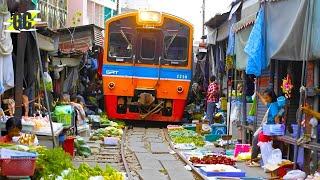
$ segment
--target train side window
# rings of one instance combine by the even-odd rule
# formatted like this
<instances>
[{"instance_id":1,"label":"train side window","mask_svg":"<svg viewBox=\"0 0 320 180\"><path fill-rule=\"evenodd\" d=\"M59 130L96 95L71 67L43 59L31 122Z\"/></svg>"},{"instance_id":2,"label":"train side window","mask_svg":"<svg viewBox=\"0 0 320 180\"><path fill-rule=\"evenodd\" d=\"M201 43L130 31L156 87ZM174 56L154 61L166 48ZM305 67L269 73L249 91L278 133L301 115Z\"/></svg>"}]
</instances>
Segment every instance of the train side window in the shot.
<instances>
[{"instance_id":1,"label":"train side window","mask_svg":"<svg viewBox=\"0 0 320 180\"><path fill-rule=\"evenodd\" d=\"M146 59L154 60L153 59L155 58L156 46L156 39L155 41L154 37L148 37L146 36L141 38L141 58Z\"/></svg>"},{"instance_id":2,"label":"train side window","mask_svg":"<svg viewBox=\"0 0 320 180\"><path fill-rule=\"evenodd\" d=\"M168 61L185 61L187 60L188 48L188 39L187 37L179 36L165 36L164 39L164 59Z\"/></svg>"},{"instance_id":3,"label":"train side window","mask_svg":"<svg viewBox=\"0 0 320 180\"><path fill-rule=\"evenodd\" d=\"M110 33L109 40L109 57L114 58L128 58L132 57L132 44L133 38L132 34L126 33Z\"/></svg>"}]
</instances>

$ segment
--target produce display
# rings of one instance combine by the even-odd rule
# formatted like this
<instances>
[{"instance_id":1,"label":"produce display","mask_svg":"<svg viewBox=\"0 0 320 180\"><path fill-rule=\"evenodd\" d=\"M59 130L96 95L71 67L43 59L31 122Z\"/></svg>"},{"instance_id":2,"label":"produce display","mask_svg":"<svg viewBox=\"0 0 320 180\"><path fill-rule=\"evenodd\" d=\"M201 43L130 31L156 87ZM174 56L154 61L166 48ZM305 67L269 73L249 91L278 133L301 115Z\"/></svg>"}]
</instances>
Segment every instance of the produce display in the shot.
<instances>
[{"instance_id":1,"label":"produce display","mask_svg":"<svg viewBox=\"0 0 320 180\"><path fill-rule=\"evenodd\" d=\"M91 137L90 136L90 140L102 140L103 142L104 138L105 137L119 137L120 139L121 135L122 137L123 131L122 129L119 129L115 127L108 127L104 128L101 128L95 131Z\"/></svg>"},{"instance_id":2,"label":"produce display","mask_svg":"<svg viewBox=\"0 0 320 180\"><path fill-rule=\"evenodd\" d=\"M68 169L67 171L63 172L62 176L55 178L58 180L77 180L81 179L85 180L86 179L90 179L90 177L102 176L104 180L123 180L124 178L121 173L116 170L112 168L108 165L106 165L106 169L104 170L98 165L97 165L93 168L91 168L88 164L84 163L80 165L78 169Z\"/></svg>"},{"instance_id":3,"label":"produce display","mask_svg":"<svg viewBox=\"0 0 320 180\"><path fill-rule=\"evenodd\" d=\"M59 176L60 176L63 171L70 168L70 169L74 169L75 168L71 161L71 156L65 152L61 147L50 150L49 150L45 148L40 148L35 150L37 151L39 155L36 162L36 168L34 176L34 179L38 180L42 179L47 180L55 179Z\"/></svg>"},{"instance_id":4,"label":"produce display","mask_svg":"<svg viewBox=\"0 0 320 180\"><path fill-rule=\"evenodd\" d=\"M169 135L172 141L177 144L186 143L193 143L197 146L204 146L205 144L204 140L203 142L203 137L199 135L195 132L191 130L181 129L173 129L169 131Z\"/></svg>"},{"instance_id":5,"label":"produce display","mask_svg":"<svg viewBox=\"0 0 320 180\"><path fill-rule=\"evenodd\" d=\"M108 165L106 165L106 169L104 170L97 164L93 169L86 163L81 164L78 169L74 166L71 160L71 156L64 151L61 147L50 150L45 147L41 146L28 146L18 145L7 143L0 143L0 149L3 148L27 152L37 152L39 155L36 161L36 167L35 172L32 179L39 180L68 180L91 179L89 177L102 176L104 180L123 180L124 178L121 173L114 169Z\"/></svg>"},{"instance_id":6,"label":"produce display","mask_svg":"<svg viewBox=\"0 0 320 180\"><path fill-rule=\"evenodd\" d=\"M33 145L35 142L36 136L34 133L33 135L29 134L23 134L23 135L19 137L18 142L23 145Z\"/></svg>"},{"instance_id":7,"label":"produce display","mask_svg":"<svg viewBox=\"0 0 320 180\"><path fill-rule=\"evenodd\" d=\"M34 124L36 128L40 128L49 126L49 119L48 121L47 117L43 117L38 116L34 117L23 117L23 118L22 122Z\"/></svg>"},{"instance_id":8,"label":"produce display","mask_svg":"<svg viewBox=\"0 0 320 180\"><path fill-rule=\"evenodd\" d=\"M205 145L205 142L204 142L202 137L200 136L196 136L198 137L175 137L171 138L173 142L177 144L186 143L193 143L197 146L200 146L201 147Z\"/></svg>"},{"instance_id":9,"label":"produce display","mask_svg":"<svg viewBox=\"0 0 320 180\"><path fill-rule=\"evenodd\" d=\"M82 137L78 136L77 136L74 142L74 144L78 154L81 156L88 157L91 155L91 148L87 145Z\"/></svg>"},{"instance_id":10,"label":"produce display","mask_svg":"<svg viewBox=\"0 0 320 180\"><path fill-rule=\"evenodd\" d=\"M101 114L99 115L89 115L88 118L90 121L91 122L99 122L100 124L100 126L104 127L109 126L116 127L121 129L125 127L125 123L122 121L118 121L114 120L114 121L109 120L107 116L105 114Z\"/></svg>"},{"instance_id":11,"label":"produce display","mask_svg":"<svg viewBox=\"0 0 320 180\"><path fill-rule=\"evenodd\" d=\"M195 132L195 131L183 129L171 129L173 130L169 130L169 136L172 137L195 137L199 135Z\"/></svg>"},{"instance_id":12,"label":"produce display","mask_svg":"<svg viewBox=\"0 0 320 180\"><path fill-rule=\"evenodd\" d=\"M194 163L195 164L221 164L233 166L235 165L235 161L230 158L226 157L227 156L210 155L206 155L201 158L197 157L190 157L190 162Z\"/></svg>"}]
</instances>

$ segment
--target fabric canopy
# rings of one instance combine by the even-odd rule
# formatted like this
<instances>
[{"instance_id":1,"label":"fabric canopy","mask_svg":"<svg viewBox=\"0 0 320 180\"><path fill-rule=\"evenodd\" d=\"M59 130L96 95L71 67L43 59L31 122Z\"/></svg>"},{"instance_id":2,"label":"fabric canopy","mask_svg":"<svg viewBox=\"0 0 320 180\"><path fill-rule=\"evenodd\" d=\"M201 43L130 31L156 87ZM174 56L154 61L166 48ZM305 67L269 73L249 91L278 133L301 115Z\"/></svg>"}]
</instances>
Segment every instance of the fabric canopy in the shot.
<instances>
[{"instance_id":1,"label":"fabric canopy","mask_svg":"<svg viewBox=\"0 0 320 180\"><path fill-rule=\"evenodd\" d=\"M218 29L217 37L216 41L218 41L219 42L224 40L227 39L229 31L229 21L225 21Z\"/></svg>"},{"instance_id":2,"label":"fabric canopy","mask_svg":"<svg viewBox=\"0 0 320 180\"><path fill-rule=\"evenodd\" d=\"M304 39L305 39L307 23L306 21L308 0L291 0L288 1L267 2L266 9L265 17L266 27L266 59L269 65L270 59L283 60L288 60L299 61L303 60Z\"/></svg>"},{"instance_id":3,"label":"fabric canopy","mask_svg":"<svg viewBox=\"0 0 320 180\"><path fill-rule=\"evenodd\" d=\"M314 0L314 6L313 13L311 37L311 58L314 59L320 59L320 23L320 10L319 12L320 6L320 1L318 0Z\"/></svg>"}]
</instances>

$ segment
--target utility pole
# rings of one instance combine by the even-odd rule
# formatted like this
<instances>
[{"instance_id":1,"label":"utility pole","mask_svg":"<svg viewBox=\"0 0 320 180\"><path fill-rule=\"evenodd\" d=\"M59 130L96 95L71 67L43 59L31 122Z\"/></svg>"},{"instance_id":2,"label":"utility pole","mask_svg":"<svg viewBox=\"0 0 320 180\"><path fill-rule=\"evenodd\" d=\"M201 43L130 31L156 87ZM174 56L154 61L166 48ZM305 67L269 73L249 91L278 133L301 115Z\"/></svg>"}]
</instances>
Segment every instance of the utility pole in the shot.
<instances>
[{"instance_id":1,"label":"utility pole","mask_svg":"<svg viewBox=\"0 0 320 180\"><path fill-rule=\"evenodd\" d=\"M202 21L203 19L202 24L202 36L206 35L205 34L205 24L204 26L205 22L205 0L203 0L202 11L203 18ZM204 38L203 41L204 43Z\"/></svg>"},{"instance_id":2,"label":"utility pole","mask_svg":"<svg viewBox=\"0 0 320 180\"><path fill-rule=\"evenodd\" d=\"M115 1L117 2L116 12L118 12L115 14L119 15L120 11L119 7L120 9L119 5L120 1L119 3L120 0Z\"/></svg>"}]
</instances>

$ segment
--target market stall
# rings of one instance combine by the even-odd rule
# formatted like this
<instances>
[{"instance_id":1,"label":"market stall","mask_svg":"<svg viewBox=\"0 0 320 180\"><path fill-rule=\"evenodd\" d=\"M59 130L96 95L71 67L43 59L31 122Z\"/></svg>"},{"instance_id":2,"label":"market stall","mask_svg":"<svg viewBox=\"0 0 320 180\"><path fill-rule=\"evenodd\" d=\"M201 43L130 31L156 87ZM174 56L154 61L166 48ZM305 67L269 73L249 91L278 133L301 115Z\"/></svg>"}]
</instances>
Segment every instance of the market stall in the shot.
<instances>
[{"instance_id":1,"label":"market stall","mask_svg":"<svg viewBox=\"0 0 320 180\"><path fill-rule=\"evenodd\" d=\"M167 128L167 135L166 137L174 151L179 155L181 159L185 160L192 170L198 172L203 179L226 178L230 178L234 177L241 178L253 178L254 173L244 165L244 161L250 160L251 154L251 148L250 144L240 144L235 140L226 140L224 135L214 135L213 132L202 132L195 129L190 130L190 125L184 129L183 126L169 125ZM293 167L293 162L282 159L282 155L280 149L273 149L270 144L261 144L263 147L262 154L263 154L262 158L265 163L264 165L265 169L271 172L271 174L264 173L263 168L259 169L255 169L255 171L259 171L264 176L260 178L281 178L287 174ZM226 148L226 144L229 144L229 149ZM268 157L264 154L269 154Z\"/></svg>"}]
</instances>

